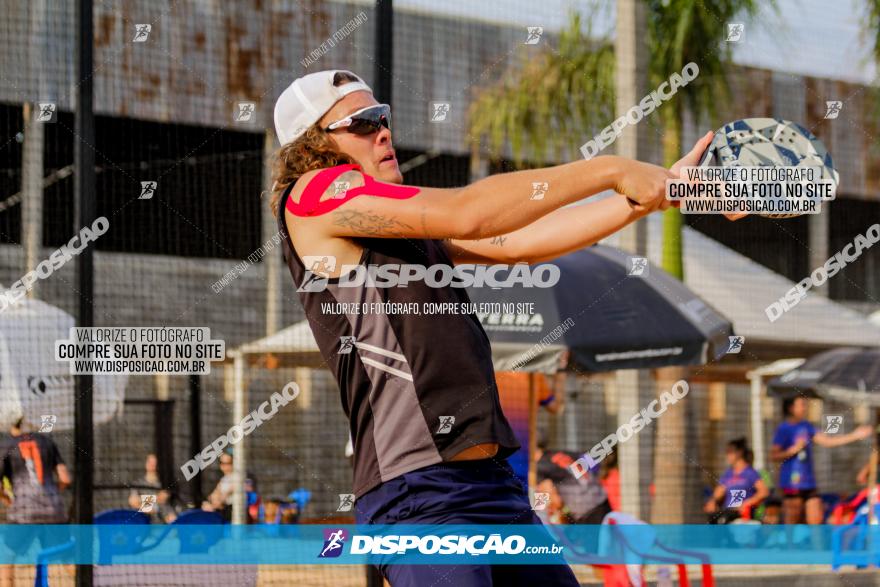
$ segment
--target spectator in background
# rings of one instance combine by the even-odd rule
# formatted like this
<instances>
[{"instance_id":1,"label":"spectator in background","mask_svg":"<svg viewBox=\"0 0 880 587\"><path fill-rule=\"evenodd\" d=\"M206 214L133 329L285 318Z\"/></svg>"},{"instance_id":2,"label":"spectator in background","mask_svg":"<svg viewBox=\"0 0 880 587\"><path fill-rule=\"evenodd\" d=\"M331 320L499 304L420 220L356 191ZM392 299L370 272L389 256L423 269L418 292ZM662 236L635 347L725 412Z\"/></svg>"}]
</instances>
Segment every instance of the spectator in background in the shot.
<instances>
[{"instance_id":1,"label":"spectator in background","mask_svg":"<svg viewBox=\"0 0 880 587\"><path fill-rule=\"evenodd\" d=\"M795 397L784 400L783 407L785 419L779 426L774 435L771 451L771 458L775 461L781 463L779 486L783 493L783 517L786 524L802 523L806 512L806 524L822 524L824 516L823 505L818 493L812 462L812 443L827 447L841 446L869 437L872 433L871 427L866 425L860 426L850 433L831 435L816 431L812 424L805 420L807 403L803 397Z\"/></svg>"},{"instance_id":2,"label":"spectator in background","mask_svg":"<svg viewBox=\"0 0 880 587\"><path fill-rule=\"evenodd\" d=\"M146 456L144 476L130 484L130 493L128 501L129 507L150 514L154 521L160 523L171 523L176 519L179 512L175 496L162 485L158 472L158 459L155 454L151 453ZM155 495L155 501L150 508L143 503L143 495Z\"/></svg>"},{"instance_id":3,"label":"spectator in background","mask_svg":"<svg viewBox=\"0 0 880 587\"><path fill-rule=\"evenodd\" d=\"M537 492L543 487L546 493L550 493L551 503L555 508L554 499L558 494L560 514L558 517L566 521L557 523L600 524L605 515L612 510L605 491L600 482L596 471L588 471L580 477L575 477L570 466L580 457L579 453L548 449L546 441L542 434L538 436L535 458L538 484Z\"/></svg>"},{"instance_id":4,"label":"spectator in background","mask_svg":"<svg viewBox=\"0 0 880 587\"><path fill-rule=\"evenodd\" d=\"M618 466L618 454L616 446L606 457L601 463L600 474L600 482L605 490L612 511L621 511L621 500L620 477Z\"/></svg>"},{"instance_id":5,"label":"spectator in background","mask_svg":"<svg viewBox=\"0 0 880 587\"><path fill-rule=\"evenodd\" d=\"M738 519L751 519L751 511L761 503L769 494L769 490L759 474L752 466L753 455L745 437L730 440L727 446L726 459L728 467L721 477L712 495L703 509L709 516L710 524L726 524Z\"/></svg>"},{"instance_id":6,"label":"spectator in background","mask_svg":"<svg viewBox=\"0 0 880 587\"><path fill-rule=\"evenodd\" d=\"M202 505L202 509L208 511L215 511L221 513L225 521L231 521L231 514L233 495L235 487L235 475L233 469L233 460L232 455L228 452L223 452L219 458L219 464L222 474L222 476L215 488Z\"/></svg>"},{"instance_id":7,"label":"spectator in background","mask_svg":"<svg viewBox=\"0 0 880 587\"><path fill-rule=\"evenodd\" d=\"M6 516L8 524L63 524L68 522L61 493L71 482L70 476L57 447L48 434L25 431L21 417L10 429L11 438L4 439L0 447L0 457L2 464L0 471L0 501L8 507ZM35 540L39 540L42 549L61 544L68 539L62 532L30 527L10 537L6 545L16 555L21 555L28 551ZM0 587L11 587L13 583L13 565L3 565L0 569ZM11 496L3 488L3 478L8 479L12 490Z\"/></svg>"},{"instance_id":8,"label":"spectator in background","mask_svg":"<svg viewBox=\"0 0 880 587\"><path fill-rule=\"evenodd\" d=\"M224 452L219 459L219 465L223 475L215 488L202 505L202 509L206 511L214 511L220 513L226 522L230 522L232 518L233 497L236 485L236 476L233 469L233 457L231 452ZM250 524L257 520L260 503L260 499L256 487L256 477L248 472L246 477L241 484L246 497L246 511ZM255 503L256 509L252 508Z\"/></svg>"},{"instance_id":9,"label":"spectator in background","mask_svg":"<svg viewBox=\"0 0 880 587\"><path fill-rule=\"evenodd\" d=\"M260 523L260 513L262 509L262 500L258 490L256 477L250 475L245 481L246 511L249 524Z\"/></svg>"},{"instance_id":10,"label":"spectator in background","mask_svg":"<svg viewBox=\"0 0 880 587\"><path fill-rule=\"evenodd\" d=\"M857 515L867 515L868 511L870 472L870 459L859 471L856 477L857 484L862 487L857 493L835 505L829 518L829 524L848 524L853 522ZM877 492L880 488L875 484L874 491Z\"/></svg>"},{"instance_id":11,"label":"spectator in background","mask_svg":"<svg viewBox=\"0 0 880 587\"><path fill-rule=\"evenodd\" d=\"M562 498L553 481L548 478L539 480L535 489L536 494L545 494L548 496L543 509L535 507L535 512L544 524L570 524L575 523L570 511L566 506Z\"/></svg>"}]
</instances>

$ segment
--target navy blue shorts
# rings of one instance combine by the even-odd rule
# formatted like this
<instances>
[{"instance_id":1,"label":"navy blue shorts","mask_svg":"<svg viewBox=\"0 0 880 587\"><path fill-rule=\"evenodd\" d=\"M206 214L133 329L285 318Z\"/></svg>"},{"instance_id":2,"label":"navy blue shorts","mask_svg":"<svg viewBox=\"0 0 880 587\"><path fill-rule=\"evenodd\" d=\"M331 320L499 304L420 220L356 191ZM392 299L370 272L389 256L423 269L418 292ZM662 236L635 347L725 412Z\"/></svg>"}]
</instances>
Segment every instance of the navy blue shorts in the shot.
<instances>
[{"instance_id":1,"label":"navy blue shorts","mask_svg":"<svg viewBox=\"0 0 880 587\"><path fill-rule=\"evenodd\" d=\"M430 466L407 473L386 482L357 499L355 507L357 524L542 524L532 510L526 491L506 461L484 460L451 462ZM553 586L576 587L580 585L568 565L397 565L379 565L380 571L393 587L427 587L444 586L467 587L516 586Z\"/></svg>"}]
</instances>

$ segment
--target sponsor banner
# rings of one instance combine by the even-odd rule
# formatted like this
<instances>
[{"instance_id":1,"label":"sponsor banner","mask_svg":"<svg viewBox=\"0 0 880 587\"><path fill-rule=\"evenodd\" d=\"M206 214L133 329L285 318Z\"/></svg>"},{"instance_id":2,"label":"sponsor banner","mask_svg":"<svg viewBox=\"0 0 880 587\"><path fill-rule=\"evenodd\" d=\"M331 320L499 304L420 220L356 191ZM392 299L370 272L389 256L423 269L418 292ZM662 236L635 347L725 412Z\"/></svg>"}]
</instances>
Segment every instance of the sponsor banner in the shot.
<instances>
[{"instance_id":1,"label":"sponsor banner","mask_svg":"<svg viewBox=\"0 0 880 587\"><path fill-rule=\"evenodd\" d=\"M706 557L710 564L787 565L827 565L833 563L832 538L841 526L765 525L748 523L724 525L566 525L550 526L528 525L390 525L386 526L258 525L184 525L171 527L163 525L0 525L0 564L35 564L40 553L39 541L31 540L35 533L48 533L66 539L66 548L57 548L43 561L52 564L98 564L156 564L432 564L638 564L640 557L627 548L626 544L656 544ZM861 526L862 532L873 536L861 544L880 544L880 527ZM14 556L6 545L23 543L26 539L33 543L29 551ZM151 544L150 548L131 555L132 544Z\"/></svg>"}]
</instances>

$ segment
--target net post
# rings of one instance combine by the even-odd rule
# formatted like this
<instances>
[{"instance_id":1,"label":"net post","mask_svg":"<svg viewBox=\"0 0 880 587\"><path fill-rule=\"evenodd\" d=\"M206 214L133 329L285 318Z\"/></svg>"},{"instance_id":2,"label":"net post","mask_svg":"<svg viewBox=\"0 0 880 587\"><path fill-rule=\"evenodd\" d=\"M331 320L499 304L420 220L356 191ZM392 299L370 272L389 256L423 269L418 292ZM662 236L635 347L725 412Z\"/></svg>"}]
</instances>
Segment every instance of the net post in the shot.
<instances>
[{"instance_id":1,"label":"net post","mask_svg":"<svg viewBox=\"0 0 880 587\"><path fill-rule=\"evenodd\" d=\"M92 0L77 0L76 77L79 81L76 92L75 125L76 138L74 142L75 156L75 231L92 224L96 213L95 190L95 128L93 106L93 46L94 36ZM74 465L75 523L82 526L93 522L94 444L92 393L93 375L75 375L75 438ZM76 259L78 294L77 327L93 327L94 273L93 247L84 247ZM76 570L76 587L86 587L92 584L93 567L89 564L79 564ZM77 545L80 560L91 553L91 534L83 532Z\"/></svg>"}]
</instances>

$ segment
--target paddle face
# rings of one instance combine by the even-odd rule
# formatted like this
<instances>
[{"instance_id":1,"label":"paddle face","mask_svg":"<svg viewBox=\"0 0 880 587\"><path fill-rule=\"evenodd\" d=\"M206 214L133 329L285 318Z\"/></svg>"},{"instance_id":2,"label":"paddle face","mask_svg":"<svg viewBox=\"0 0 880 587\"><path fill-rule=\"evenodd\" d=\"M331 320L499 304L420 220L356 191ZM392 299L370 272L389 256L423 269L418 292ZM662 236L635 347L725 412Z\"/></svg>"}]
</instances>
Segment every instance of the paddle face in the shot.
<instances>
[{"instance_id":1,"label":"paddle face","mask_svg":"<svg viewBox=\"0 0 880 587\"><path fill-rule=\"evenodd\" d=\"M775 118L750 118L733 121L723 126L716 132L710 145L701 158L699 166L752 166L821 167L821 179L834 181L835 189L839 182L839 175L824 144L808 130L802 126L793 122ZM771 218L787 218L800 216L800 213L761 214L761 216Z\"/></svg>"}]
</instances>

